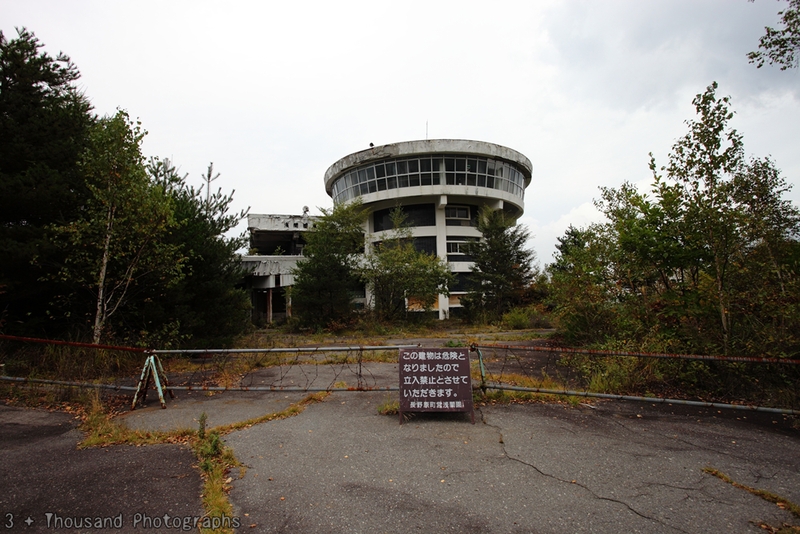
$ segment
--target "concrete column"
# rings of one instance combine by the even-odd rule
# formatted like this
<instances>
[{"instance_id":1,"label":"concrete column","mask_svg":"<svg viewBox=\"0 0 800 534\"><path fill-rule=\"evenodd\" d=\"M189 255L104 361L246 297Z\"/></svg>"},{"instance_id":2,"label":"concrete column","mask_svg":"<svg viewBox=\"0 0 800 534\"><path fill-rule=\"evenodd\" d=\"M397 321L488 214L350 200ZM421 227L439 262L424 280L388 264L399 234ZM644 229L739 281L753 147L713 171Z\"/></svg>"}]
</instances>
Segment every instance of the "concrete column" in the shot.
<instances>
[{"instance_id":1,"label":"concrete column","mask_svg":"<svg viewBox=\"0 0 800 534\"><path fill-rule=\"evenodd\" d=\"M272 324L273 320L273 305L272 300L273 296L273 292L272 288L268 288L267 293L266 320L267 324Z\"/></svg>"},{"instance_id":2,"label":"concrete column","mask_svg":"<svg viewBox=\"0 0 800 534\"><path fill-rule=\"evenodd\" d=\"M443 261L447 262L447 230L445 209L447 205L447 195L441 195L437 203L436 216L436 244L437 254ZM439 295L438 301L439 320L449 318L449 298L444 295Z\"/></svg>"}]
</instances>

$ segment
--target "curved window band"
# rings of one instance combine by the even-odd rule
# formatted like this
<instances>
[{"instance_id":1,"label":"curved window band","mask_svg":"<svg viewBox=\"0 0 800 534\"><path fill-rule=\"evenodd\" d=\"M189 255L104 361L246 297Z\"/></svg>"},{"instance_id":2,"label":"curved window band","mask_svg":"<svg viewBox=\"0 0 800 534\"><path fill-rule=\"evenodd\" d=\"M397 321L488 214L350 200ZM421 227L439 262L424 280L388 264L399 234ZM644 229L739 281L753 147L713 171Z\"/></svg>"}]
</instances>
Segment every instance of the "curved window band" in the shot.
<instances>
[{"instance_id":1,"label":"curved window band","mask_svg":"<svg viewBox=\"0 0 800 534\"><path fill-rule=\"evenodd\" d=\"M442 155L418 158L406 158L394 160L385 160L356 168L339 177L333 184L332 189L334 203L347 201L362 195L390 189L429 185L463 185L480 187L504 191L524 199L524 175L516 168L507 162L485 158Z\"/></svg>"}]
</instances>

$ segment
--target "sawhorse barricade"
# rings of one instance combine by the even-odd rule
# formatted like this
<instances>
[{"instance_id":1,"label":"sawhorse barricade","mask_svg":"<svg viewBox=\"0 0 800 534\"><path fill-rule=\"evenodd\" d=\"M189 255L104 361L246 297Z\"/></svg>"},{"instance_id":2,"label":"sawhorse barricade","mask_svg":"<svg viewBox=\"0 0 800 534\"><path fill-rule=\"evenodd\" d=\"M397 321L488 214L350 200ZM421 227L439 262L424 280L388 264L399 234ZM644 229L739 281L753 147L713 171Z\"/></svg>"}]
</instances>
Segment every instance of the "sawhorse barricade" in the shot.
<instances>
[{"instance_id":1,"label":"sawhorse barricade","mask_svg":"<svg viewBox=\"0 0 800 534\"><path fill-rule=\"evenodd\" d=\"M175 398L173 391L170 389L168 379L165 373L160 360L156 355L150 355L146 360L132 403L131 409L134 410L139 403L144 403L152 379L159 396L159 398L162 408L166 409L166 404L163 392L163 388L167 390L171 399ZM164 385L162 388L162 380Z\"/></svg>"}]
</instances>

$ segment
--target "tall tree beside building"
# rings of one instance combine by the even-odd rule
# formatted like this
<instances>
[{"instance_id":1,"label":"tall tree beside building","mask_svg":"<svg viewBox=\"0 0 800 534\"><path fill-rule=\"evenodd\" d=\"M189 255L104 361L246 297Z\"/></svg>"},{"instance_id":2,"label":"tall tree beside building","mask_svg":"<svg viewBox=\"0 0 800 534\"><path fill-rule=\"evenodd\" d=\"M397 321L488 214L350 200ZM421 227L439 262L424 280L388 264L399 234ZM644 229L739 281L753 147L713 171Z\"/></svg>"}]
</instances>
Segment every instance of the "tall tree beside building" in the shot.
<instances>
[{"instance_id":1,"label":"tall tree beside building","mask_svg":"<svg viewBox=\"0 0 800 534\"><path fill-rule=\"evenodd\" d=\"M530 234L524 226L517 225L501 210L493 210L485 206L480 212L478 218L478 228L482 234L481 241L466 243L466 252L475 259L470 276L470 292L461 299L468 316L474 320L485 321L499 320L510 309L523 303L525 294L535 275L533 263L536 254L525 246Z\"/></svg>"},{"instance_id":2,"label":"tall tree beside building","mask_svg":"<svg viewBox=\"0 0 800 534\"><path fill-rule=\"evenodd\" d=\"M155 275L168 284L182 278L185 259L177 245L165 241L164 237L175 224L172 201L163 186L154 184L147 174L141 150L141 143L144 133L138 124L131 121L123 110L114 116L101 119L93 128L89 148L85 153L80 166L91 194L81 217L75 221L54 228L60 245L69 256L56 276L72 285L75 300L88 296L92 301L91 324L91 340L98 344L106 333L109 319L124 307L141 279Z\"/></svg>"},{"instance_id":3,"label":"tall tree beside building","mask_svg":"<svg viewBox=\"0 0 800 534\"><path fill-rule=\"evenodd\" d=\"M67 56L59 54L54 58L42 50L43 46L31 31L19 29L17 38L9 40L0 31L0 259L0 321L5 331L41 335L64 332L70 327L67 310L59 307L66 289L60 280L47 276L65 262L65 251L53 246L49 233L49 227L76 220L90 195L78 163L87 146L93 121L89 100L75 87L80 73Z\"/></svg>"},{"instance_id":4,"label":"tall tree beside building","mask_svg":"<svg viewBox=\"0 0 800 534\"><path fill-rule=\"evenodd\" d=\"M734 115L729 108L730 97L716 97L717 83L713 82L704 93L696 95L693 103L699 116L697 120L687 121L689 132L675 143L670 154L668 165L665 169L669 177L676 181L683 190L686 226L694 230L693 236L697 241L696 245L706 251L705 259L708 274L714 277L715 299L719 316L719 328L724 352L728 352L730 345L730 296L728 276L732 259L739 251L742 242L740 238L741 212L737 207L733 198L734 176L744 162L743 144L741 135L727 124Z\"/></svg>"},{"instance_id":5,"label":"tall tree beside building","mask_svg":"<svg viewBox=\"0 0 800 534\"><path fill-rule=\"evenodd\" d=\"M324 328L334 323L343 324L349 320L354 310L353 297L360 287L357 271L358 254L364 252L364 241L363 224L367 216L359 201L346 204L338 204L331 210L321 209L323 215L305 235L304 259L298 263L294 271L294 284L291 289L291 297L293 313L304 327Z\"/></svg>"},{"instance_id":6,"label":"tall tree beside building","mask_svg":"<svg viewBox=\"0 0 800 534\"><path fill-rule=\"evenodd\" d=\"M416 250L410 230L406 225L406 216L399 206L391 213L392 229L389 235L380 243L373 246L373 250L367 254L360 268L360 275L372 294L371 306L378 319L382 321L392 321L405 318L410 311L430 311L440 294L449 295L449 286L453 284L454 279L446 262L436 255Z\"/></svg>"},{"instance_id":7,"label":"tall tree beside building","mask_svg":"<svg viewBox=\"0 0 800 534\"><path fill-rule=\"evenodd\" d=\"M151 158L147 166L148 173L156 186L163 187L171 201L174 223L161 240L179 249L183 261L182 268L184 276L165 284L161 273L155 272L146 277L146 283L135 292L126 309L120 312L116 327L120 329L126 324L132 326L127 335L136 341L150 346L211 347L228 346L249 327L250 299L244 289L236 288L242 279L241 260L237 252L245 243L244 236L232 237L225 236L246 216L247 210L232 213L230 209L234 193L225 194L219 189L213 193L207 193L205 184L197 189L187 183L187 175L181 175L170 161ZM209 177L212 169L209 165Z\"/></svg>"}]
</instances>

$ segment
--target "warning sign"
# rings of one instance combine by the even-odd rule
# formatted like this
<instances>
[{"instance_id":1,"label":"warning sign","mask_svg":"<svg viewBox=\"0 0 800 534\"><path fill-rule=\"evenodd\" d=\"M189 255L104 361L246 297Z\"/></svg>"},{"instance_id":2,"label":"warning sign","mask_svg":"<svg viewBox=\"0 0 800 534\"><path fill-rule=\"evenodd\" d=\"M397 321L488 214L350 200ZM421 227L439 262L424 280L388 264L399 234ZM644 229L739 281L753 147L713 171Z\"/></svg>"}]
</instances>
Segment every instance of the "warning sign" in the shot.
<instances>
[{"instance_id":1,"label":"warning sign","mask_svg":"<svg viewBox=\"0 0 800 534\"><path fill-rule=\"evenodd\" d=\"M473 409L469 354L469 348L425 349L401 349L399 362L400 392L400 410L401 423L403 412L468 412L472 414Z\"/></svg>"}]
</instances>

